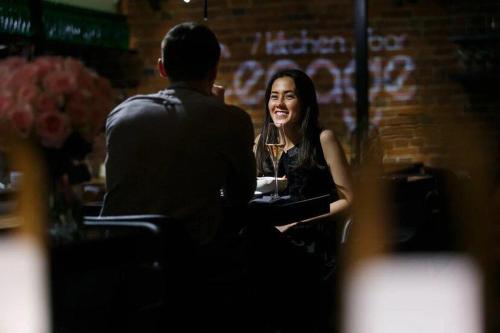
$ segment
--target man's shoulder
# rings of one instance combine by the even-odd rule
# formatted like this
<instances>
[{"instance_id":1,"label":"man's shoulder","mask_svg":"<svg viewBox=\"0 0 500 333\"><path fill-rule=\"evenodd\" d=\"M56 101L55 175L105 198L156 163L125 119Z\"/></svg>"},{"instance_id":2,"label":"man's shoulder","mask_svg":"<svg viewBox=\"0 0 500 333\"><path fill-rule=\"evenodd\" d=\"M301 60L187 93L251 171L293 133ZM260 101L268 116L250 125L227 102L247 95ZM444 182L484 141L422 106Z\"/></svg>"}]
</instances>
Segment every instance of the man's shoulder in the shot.
<instances>
[{"instance_id":1,"label":"man's shoulder","mask_svg":"<svg viewBox=\"0 0 500 333\"><path fill-rule=\"evenodd\" d=\"M181 103L178 99L173 96L163 94L161 93L147 94L139 94L128 98L119 104L112 110L108 116L108 118L121 117L120 115L129 114L130 116L130 113L134 114L140 110L142 115L145 110L153 110L162 109L169 105L173 105Z\"/></svg>"},{"instance_id":2,"label":"man's shoulder","mask_svg":"<svg viewBox=\"0 0 500 333\"><path fill-rule=\"evenodd\" d=\"M128 98L118 106L124 106L142 104L158 104L162 105L167 103L170 104L179 104L182 102L178 98L171 94L166 93L162 90L161 92L149 94L139 94Z\"/></svg>"}]
</instances>

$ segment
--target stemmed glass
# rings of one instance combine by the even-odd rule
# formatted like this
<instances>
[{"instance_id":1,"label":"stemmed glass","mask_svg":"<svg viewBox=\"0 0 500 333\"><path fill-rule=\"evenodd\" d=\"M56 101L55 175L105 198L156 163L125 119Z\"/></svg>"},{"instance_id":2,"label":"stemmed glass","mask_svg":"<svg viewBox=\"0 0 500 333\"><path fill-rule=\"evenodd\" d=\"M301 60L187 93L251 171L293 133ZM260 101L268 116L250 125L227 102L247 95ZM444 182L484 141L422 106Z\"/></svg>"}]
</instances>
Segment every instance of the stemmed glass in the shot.
<instances>
[{"instance_id":1,"label":"stemmed glass","mask_svg":"<svg viewBox=\"0 0 500 333\"><path fill-rule=\"evenodd\" d=\"M272 194L272 199L279 199L278 174L278 169L279 161L284 149L285 145L285 138L283 126L282 124L269 123L265 140L265 144L267 148L272 161L274 170L275 186L275 191L273 195Z\"/></svg>"}]
</instances>

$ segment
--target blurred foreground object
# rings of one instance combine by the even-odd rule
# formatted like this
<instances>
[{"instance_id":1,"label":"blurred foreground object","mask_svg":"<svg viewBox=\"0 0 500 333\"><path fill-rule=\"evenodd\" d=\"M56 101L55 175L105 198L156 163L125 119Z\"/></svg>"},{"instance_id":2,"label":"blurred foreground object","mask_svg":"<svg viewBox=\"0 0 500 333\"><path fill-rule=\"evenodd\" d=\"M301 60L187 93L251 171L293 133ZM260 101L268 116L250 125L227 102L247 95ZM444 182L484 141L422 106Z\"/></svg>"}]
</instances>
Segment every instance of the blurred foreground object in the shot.
<instances>
[{"instance_id":1,"label":"blurred foreground object","mask_svg":"<svg viewBox=\"0 0 500 333\"><path fill-rule=\"evenodd\" d=\"M447 152L442 158L443 165L438 168L420 168L422 173L404 177L404 187L395 173L384 177L397 185L393 195L404 204L399 211L388 205L388 196L391 192L380 179L382 172L375 159L367 159L358 171L356 205L344 263L343 292L344 307L342 328L344 333L409 332L497 332L500 325L498 314L500 295L498 280L500 272L500 253L497 246L500 227L498 210L499 176L498 142L491 145L482 128L476 126L474 115L467 115L451 126L446 124L436 125L439 130L428 133L429 139L447 148ZM423 240L432 240L434 244L417 242L419 246L411 247L412 255L394 255L400 250L393 240L398 227L415 223L425 223ZM415 188L407 186L412 183L426 184L434 179L436 186ZM422 197L419 193L425 194L424 200L414 200ZM447 133L446 137L440 138L439 133Z\"/></svg>"},{"instance_id":2,"label":"blurred foreground object","mask_svg":"<svg viewBox=\"0 0 500 333\"><path fill-rule=\"evenodd\" d=\"M476 268L466 256L450 256L442 255L437 256L384 257L367 262L354 272L349 281L346 292L345 332L368 333L415 333L419 332L434 333L482 333L483 319L481 278Z\"/></svg>"},{"instance_id":3,"label":"blurred foreground object","mask_svg":"<svg viewBox=\"0 0 500 333\"><path fill-rule=\"evenodd\" d=\"M5 227L14 229L14 232L2 233L0 239L0 295L0 332L33 333L46 333L50 332L46 254L44 231L47 213L44 197L45 173L39 159L28 145L15 143L12 147L14 148L11 156L13 167L23 173L23 181L31 186L25 186L18 193L16 210L9 215L0 215L0 227L4 228L3 221L8 221ZM12 221L16 222L14 227Z\"/></svg>"}]
</instances>

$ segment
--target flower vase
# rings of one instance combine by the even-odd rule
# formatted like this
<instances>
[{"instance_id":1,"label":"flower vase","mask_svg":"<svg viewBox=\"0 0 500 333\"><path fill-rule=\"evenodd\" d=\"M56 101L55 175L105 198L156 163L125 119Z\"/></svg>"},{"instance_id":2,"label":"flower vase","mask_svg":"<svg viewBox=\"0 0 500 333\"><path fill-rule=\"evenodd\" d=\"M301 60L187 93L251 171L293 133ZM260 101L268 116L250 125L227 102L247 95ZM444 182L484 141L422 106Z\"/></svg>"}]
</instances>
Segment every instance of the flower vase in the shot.
<instances>
[{"instance_id":1,"label":"flower vase","mask_svg":"<svg viewBox=\"0 0 500 333\"><path fill-rule=\"evenodd\" d=\"M54 245L69 243L80 240L81 228L83 218L81 202L78 197L74 192L70 184L68 175L66 174L53 180L49 186L49 231L52 242Z\"/></svg>"}]
</instances>

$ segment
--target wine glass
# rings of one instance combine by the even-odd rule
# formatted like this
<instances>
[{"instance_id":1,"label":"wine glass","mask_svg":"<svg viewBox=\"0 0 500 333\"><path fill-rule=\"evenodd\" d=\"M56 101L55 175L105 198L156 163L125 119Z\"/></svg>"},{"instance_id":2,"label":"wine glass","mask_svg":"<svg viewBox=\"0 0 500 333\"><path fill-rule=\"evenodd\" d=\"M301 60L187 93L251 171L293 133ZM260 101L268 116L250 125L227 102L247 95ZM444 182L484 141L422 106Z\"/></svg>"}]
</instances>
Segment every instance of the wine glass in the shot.
<instances>
[{"instance_id":1,"label":"wine glass","mask_svg":"<svg viewBox=\"0 0 500 333\"><path fill-rule=\"evenodd\" d=\"M278 169L279 161L283 152L285 145L285 138L283 126L282 124L269 123L265 139L265 144L267 148L273 164L275 181L275 191L273 195L272 194L272 199L279 199L278 174Z\"/></svg>"}]
</instances>

